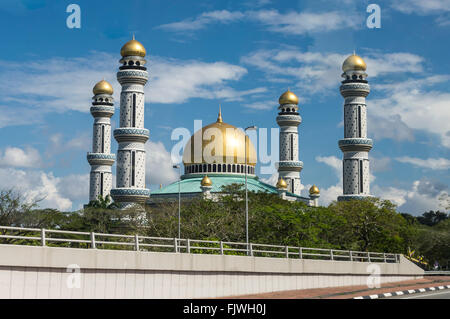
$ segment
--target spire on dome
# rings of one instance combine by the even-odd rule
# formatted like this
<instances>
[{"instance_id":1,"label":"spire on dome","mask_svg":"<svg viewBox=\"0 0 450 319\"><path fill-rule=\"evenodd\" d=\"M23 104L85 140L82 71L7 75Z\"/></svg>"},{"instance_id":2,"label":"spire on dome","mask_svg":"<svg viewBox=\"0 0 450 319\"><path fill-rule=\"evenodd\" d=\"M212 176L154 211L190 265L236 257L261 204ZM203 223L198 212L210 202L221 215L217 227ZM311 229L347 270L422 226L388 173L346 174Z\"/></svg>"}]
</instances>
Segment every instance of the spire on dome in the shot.
<instances>
[{"instance_id":1,"label":"spire on dome","mask_svg":"<svg viewBox=\"0 0 450 319\"><path fill-rule=\"evenodd\" d=\"M222 123L223 122L221 112L221 107L219 103L219 112L218 117L216 122L218 123Z\"/></svg>"}]
</instances>

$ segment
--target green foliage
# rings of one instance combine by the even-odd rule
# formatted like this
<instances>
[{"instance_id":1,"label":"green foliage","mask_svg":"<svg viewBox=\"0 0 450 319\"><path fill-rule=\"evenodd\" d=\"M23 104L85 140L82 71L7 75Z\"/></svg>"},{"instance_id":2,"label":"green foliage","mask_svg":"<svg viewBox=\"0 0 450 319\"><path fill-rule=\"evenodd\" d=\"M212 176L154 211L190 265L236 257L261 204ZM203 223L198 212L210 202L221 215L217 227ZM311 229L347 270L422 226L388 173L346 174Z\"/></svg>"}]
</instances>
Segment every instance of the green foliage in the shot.
<instances>
[{"instance_id":1,"label":"green foliage","mask_svg":"<svg viewBox=\"0 0 450 319\"><path fill-rule=\"evenodd\" d=\"M406 254L410 248L432 265L436 261L445 265L450 259L450 220L446 213L429 211L418 217L404 213L400 214L391 202L374 198L353 201L333 202L327 207L309 207L301 202L291 202L283 200L275 194L248 192L249 241L254 243L300 247L329 248L347 250L389 252ZM36 209L36 203L26 204L20 194L10 191L0 191L0 225L118 234L136 234L152 237L178 238L178 201L168 202L149 207L145 207L145 211L133 209L127 211L115 209L109 198L100 198L77 212L65 213L52 209ZM183 201L181 207L181 238L245 243L245 192L242 184L231 184L222 188L223 196L219 201L209 200L198 197ZM213 250L203 250L196 248L197 243L191 243L192 252L212 254ZM102 248L127 249L127 247L110 244L103 244ZM202 244L203 247L219 248L218 244ZM2 239L2 243L13 243L17 239ZM70 247L89 247L89 244L75 244ZM66 246L70 244L53 242L49 245ZM79 235L78 239L89 239L84 235ZM246 254L234 252L224 252L228 254ZM225 250L231 246L224 243ZM20 240L27 244L32 241ZM168 251L162 247L160 251Z\"/></svg>"}]
</instances>

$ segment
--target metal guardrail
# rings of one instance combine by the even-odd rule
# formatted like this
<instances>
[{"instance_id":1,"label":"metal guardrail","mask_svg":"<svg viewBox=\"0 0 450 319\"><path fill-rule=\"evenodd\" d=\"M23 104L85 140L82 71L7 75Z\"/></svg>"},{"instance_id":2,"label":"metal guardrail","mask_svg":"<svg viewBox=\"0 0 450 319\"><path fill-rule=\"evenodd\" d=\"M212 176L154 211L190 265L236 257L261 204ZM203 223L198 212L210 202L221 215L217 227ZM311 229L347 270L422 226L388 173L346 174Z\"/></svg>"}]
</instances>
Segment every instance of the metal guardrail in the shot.
<instances>
[{"instance_id":1,"label":"metal guardrail","mask_svg":"<svg viewBox=\"0 0 450 319\"><path fill-rule=\"evenodd\" d=\"M45 246L50 246L54 243L60 243L58 247L129 250L142 251L152 251L186 253L204 253L226 255L240 255L308 259L320 259L324 260L391 263L398 263L400 259L400 254L341 250L317 248L311 248L275 245L235 242L215 241L158 237L152 237L133 235L106 234L102 233L69 231L4 226L0 226L0 244L36 245Z\"/></svg>"}]
</instances>

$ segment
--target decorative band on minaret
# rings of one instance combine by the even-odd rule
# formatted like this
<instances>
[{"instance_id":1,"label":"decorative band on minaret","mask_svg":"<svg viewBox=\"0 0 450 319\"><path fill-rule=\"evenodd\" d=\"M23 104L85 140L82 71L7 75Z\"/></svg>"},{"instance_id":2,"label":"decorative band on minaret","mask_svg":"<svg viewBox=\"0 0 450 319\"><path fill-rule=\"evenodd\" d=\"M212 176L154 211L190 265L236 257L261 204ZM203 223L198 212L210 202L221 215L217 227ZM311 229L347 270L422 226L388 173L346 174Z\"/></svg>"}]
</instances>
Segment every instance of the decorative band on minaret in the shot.
<instances>
[{"instance_id":1,"label":"decorative band on minaret","mask_svg":"<svg viewBox=\"0 0 450 319\"><path fill-rule=\"evenodd\" d=\"M279 144L279 161L276 165L280 177L287 185L287 191L295 194L300 195L301 189L300 172L303 167L303 162L299 161L298 136L298 126L301 122L301 117L298 112L298 97L292 92L288 90L279 97L279 112L276 121L280 127Z\"/></svg>"},{"instance_id":2,"label":"decorative band on minaret","mask_svg":"<svg viewBox=\"0 0 450 319\"><path fill-rule=\"evenodd\" d=\"M363 59L355 54L353 54L344 61L342 68L343 72L342 76L344 79L340 87L340 91L345 100L344 105L344 139L339 140L339 147L343 153L343 195L338 197L338 201L353 199L362 199L370 196L370 183L369 162L368 153L371 149L373 144L371 139L367 138L367 116L366 97L370 92L370 88L367 80L366 65Z\"/></svg>"},{"instance_id":3,"label":"decorative band on minaret","mask_svg":"<svg viewBox=\"0 0 450 319\"><path fill-rule=\"evenodd\" d=\"M142 44L135 40L134 35L132 40L128 42L122 47L121 52L122 59L120 61L122 64L117 74L117 78L122 87L120 102L120 127L114 130L114 137L118 143L117 160L116 188L111 191L112 198L123 208L131 207L136 203L144 203L150 195L150 190L146 188L145 183L145 143L149 137L149 130L144 128L144 108L145 102L144 91L144 87L148 79L148 75L147 70L144 66L146 62L145 57L146 51Z\"/></svg>"},{"instance_id":4,"label":"decorative band on minaret","mask_svg":"<svg viewBox=\"0 0 450 319\"><path fill-rule=\"evenodd\" d=\"M110 117L114 114L113 97L113 89L109 83L103 80L94 85L93 92L92 105L90 111L94 118L93 133L93 139L92 152L87 153L87 160L91 166L90 179L89 202L98 200L100 195L104 198L109 195L112 187L112 174L111 167L115 160L115 155L110 153L111 147L111 126Z\"/></svg>"}]
</instances>

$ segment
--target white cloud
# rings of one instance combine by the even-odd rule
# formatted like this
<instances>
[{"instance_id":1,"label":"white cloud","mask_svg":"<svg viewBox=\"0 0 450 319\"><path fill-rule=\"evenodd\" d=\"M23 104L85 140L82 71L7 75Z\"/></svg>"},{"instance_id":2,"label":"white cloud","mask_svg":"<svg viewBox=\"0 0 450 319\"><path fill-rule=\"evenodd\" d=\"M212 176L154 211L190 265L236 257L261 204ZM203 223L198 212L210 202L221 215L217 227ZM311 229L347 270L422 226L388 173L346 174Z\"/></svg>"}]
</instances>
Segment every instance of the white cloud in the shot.
<instances>
[{"instance_id":1,"label":"white cloud","mask_svg":"<svg viewBox=\"0 0 450 319\"><path fill-rule=\"evenodd\" d=\"M77 58L56 58L17 62L0 60L0 67L4 70L0 75L0 85L3 89L0 93L0 106L3 110L0 114L0 127L28 124L39 122L44 114L51 112L65 112L69 110L88 112L91 105L92 89L96 82L103 78L110 82L114 89L114 96L117 108L120 94L120 86L115 78L115 74L118 70L117 55L98 52L94 52L85 57ZM244 67L223 62L205 62L193 60L178 60L151 56L149 60L149 82L145 88L146 92L146 102L155 103L183 103L192 98L217 99L228 101L239 101L246 97L265 92L267 88L261 87L245 90L236 90L229 86L229 82L239 80L248 73ZM74 146L78 146L86 140L85 136L81 136L79 140L72 140ZM96 61L95 67L92 67L92 61Z\"/></svg>"},{"instance_id":2,"label":"white cloud","mask_svg":"<svg viewBox=\"0 0 450 319\"><path fill-rule=\"evenodd\" d=\"M363 23L363 19L348 12L344 13L339 11L321 12L300 12L290 11L286 13L281 13L276 10L272 9L270 10L260 10L243 12L237 11L231 12L227 10L221 10L205 12L195 17L176 22L160 25L157 28L172 32L183 33L191 33L203 29L212 24L228 24L240 21L252 21L266 26L269 31L288 34L300 35L313 32L324 32L347 28L355 28ZM260 7L268 3L268 1L258 1L255 7Z\"/></svg>"},{"instance_id":3,"label":"white cloud","mask_svg":"<svg viewBox=\"0 0 450 319\"><path fill-rule=\"evenodd\" d=\"M450 103L450 93L433 90L427 90L428 86L435 84L447 82L449 76L430 76L422 79L405 81L397 84L393 83L378 86L375 88L384 91L385 97L368 101L368 115L379 120L370 119L369 131L374 132L376 137L384 137L393 138L399 140L412 140L412 130L421 130L438 135L443 146L450 148L450 109L448 106ZM393 126L390 132L386 126L386 123L394 121L399 125ZM397 137L391 135L398 131ZM381 132L385 129L385 133Z\"/></svg>"},{"instance_id":4,"label":"white cloud","mask_svg":"<svg viewBox=\"0 0 450 319\"><path fill-rule=\"evenodd\" d=\"M164 144L161 142L154 142L150 140L145 144L146 152L146 185L156 185L160 184L167 185L179 179L178 173L178 169L173 168L174 163L172 163L171 154L165 148ZM183 174L183 167L181 163L181 167L181 174Z\"/></svg>"},{"instance_id":5,"label":"white cloud","mask_svg":"<svg viewBox=\"0 0 450 319\"><path fill-rule=\"evenodd\" d=\"M186 19L182 21L166 24L161 25L157 27L157 28L169 31L184 33L188 33L194 31L206 28L209 24L217 23L228 24L240 20L244 18L244 14L238 11L234 12L231 12L227 10L218 10L216 11L205 12L199 15L195 18Z\"/></svg>"},{"instance_id":6,"label":"white cloud","mask_svg":"<svg viewBox=\"0 0 450 319\"><path fill-rule=\"evenodd\" d=\"M320 188L320 194L319 203L322 205L328 205L333 201L337 200L337 197L343 194L343 190L342 186L343 182L342 177L342 160L334 156L316 156L316 161L323 163L327 165L332 168L335 174L338 179L338 183L336 185L332 185L327 188Z\"/></svg>"},{"instance_id":7,"label":"white cloud","mask_svg":"<svg viewBox=\"0 0 450 319\"><path fill-rule=\"evenodd\" d=\"M400 11L404 13L410 14L412 13L425 15L426 14L434 14L439 13L446 12L450 11L450 0L425 0L427 1L419 0L394 0L392 4L393 8Z\"/></svg>"},{"instance_id":8,"label":"white cloud","mask_svg":"<svg viewBox=\"0 0 450 319\"><path fill-rule=\"evenodd\" d=\"M242 63L255 67L268 75L266 80L271 81L274 75L277 77L277 82L283 79L289 79L297 81L297 86L307 94L319 92L330 92L330 90L337 90L342 79L341 76L342 72L341 68L343 61L347 58L350 53L346 54L315 52L303 52L294 48L274 50L259 50L242 57ZM362 55L367 65L367 71L370 77L377 77L384 75L393 73L397 74L404 73L418 73L423 71L423 58L413 54L401 52L397 53L381 54L376 52L366 55Z\"/></svg>"},{"instance_id":9,"label":"white cloud","mask_svg":"<svg viewBox=\"0 0 450 319\"><path fill-rule=\"evenodd\" d=\"M55 177L52 172L48 173L38 170L27 170L11 168L0 168L0 189L13 189L21 193L26 202L32 202L40 200L37 205L42 208L53 208L64 211L68 211L72 209L73 200L87 200L88 196L88 187L89 179L88 175L70 175L66 177Z\"/></svg>"},{"instance_id":10,"label":"white cloud","mask_svg":"<svg viewBox=\"0 0 450 319\"><path fill-rule=\"evenodd\" d=\"M244 96L264 92L266 88L260 88L244 91L237 91L225 85L227 81L236 81L246 74L247 70L242 67L223 62L217 62L209 63L197 61L182 61L171 59L154 58L151 64L151 83L147 87L146 101L156 103L183 103L192 98L220 99L231 100L239 100Z\"/></svg>"},{"instance_id":11,"label":"white cloud","mask_svg":"<svg viewBox=\"0 0 450 319\"><path fill-rule=\"evenodd\" d=\"M272 9L273 10L266 10L252 11L248 13L249 18L267 26L269 31L288 34L300 35L312 32L324 32L347 28L356 28L363 20L348 13L346 14L337 11L329 12L296 12L290 11L284 14L280 13L276 10Z\"/></svg>"},{"instance_id":12,"label":"white cloud","mask_svg":"<svg viewBox=\"0 0 450 319\"><path fill-rule=\"evenodd\" d=\"M418 167L425 168L433 170L449 170L450 168L450 160L449 160L445 158L433 158L423 159L412 157L406 156L402 156L404 157L400 157L394 158L398 161L404 163L408 163Z\"/></svg>"},{"instance_id":13,"label":"white cloud","mask_svg":"<svg viewBox=\"0 0 450 319\"><path fill-rule=\"evenodd\" d=\"M41 158L39 152L35 149L31 147L27 147L23 149L15 147L8 147L2 152L0 149L0 167L27 167L36 168L42 165Z\"/></svg>"},{"instance_id":14,"label":"white cloud","mask_svg":"<svg viewBox=\"0 0 450 319\"><path fill-rule=\"evenodd\" d=\"M372 188L372 194L383 199L389 200L398 205L398 211L409 213L416 215L420 215L425 212L431 210L436 210L440 209L440 203L438 198L445 193L448 186L438 182L423 179L414 181L410 189L404 189L393 187L388 187L384 188L376 185Z\"/></svg>"}]
</instances>

